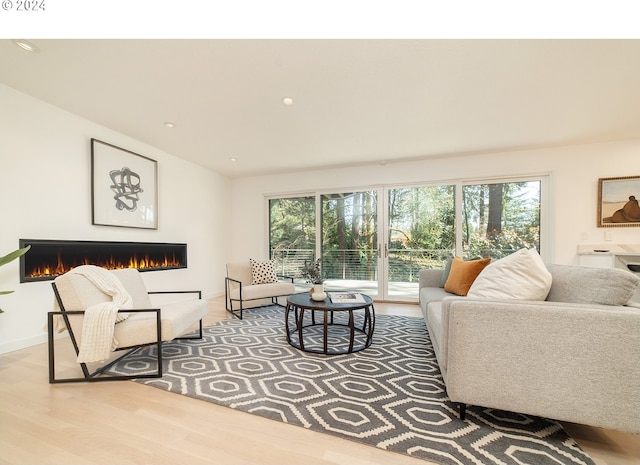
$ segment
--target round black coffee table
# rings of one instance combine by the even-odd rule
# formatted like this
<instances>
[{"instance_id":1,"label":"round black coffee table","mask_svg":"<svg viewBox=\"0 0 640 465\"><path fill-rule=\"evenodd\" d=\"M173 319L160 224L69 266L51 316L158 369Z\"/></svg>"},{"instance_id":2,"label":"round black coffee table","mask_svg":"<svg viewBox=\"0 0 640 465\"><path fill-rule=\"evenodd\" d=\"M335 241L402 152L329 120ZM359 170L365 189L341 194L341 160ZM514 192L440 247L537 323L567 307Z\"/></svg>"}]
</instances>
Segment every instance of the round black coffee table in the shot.
<instances>
[{"instance_id":1,"label":"round black coffee table","mask_svg":"<svg viewBox=\"0 0 640 465\"><path fill-rule=\"evenodd\" d=\"M332 303L328 296L324 301L313 301L308 292L290 295L287 299L285 314L285 321L288 344L302 351L330 355L353 353L371 346L375 323L375 311L371 297L361 294L365 302L349 303Z\"/></svg>"}]
</instances>

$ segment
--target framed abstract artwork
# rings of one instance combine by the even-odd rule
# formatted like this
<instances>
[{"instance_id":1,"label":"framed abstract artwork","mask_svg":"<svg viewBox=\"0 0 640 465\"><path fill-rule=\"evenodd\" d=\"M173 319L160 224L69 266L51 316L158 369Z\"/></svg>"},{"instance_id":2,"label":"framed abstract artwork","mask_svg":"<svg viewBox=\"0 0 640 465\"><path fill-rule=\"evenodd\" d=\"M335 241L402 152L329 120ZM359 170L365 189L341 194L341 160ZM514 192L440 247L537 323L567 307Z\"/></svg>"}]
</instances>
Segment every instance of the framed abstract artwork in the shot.
<instances>
[{"instance_id":1,"label":"framed abstract artwork","mask_svg":"<svg viewBox=\"0 0 640 465\"><path fill-rule=\"evenodd\" d=\"M640 227L640 206L638 201L640 200L640 176L626 176L628 177L599 178L598 197L598 227Z\"/></svg>"},{"instance_id":2,"label":"framed abstract artwork","mask_svg":"<svg viewBox=\"0 0 640 465\"><path fill-rule=\"evenodd\" d=\"M91 166L92 174L91 185L92 207L92 224L97 225L151 229L158 229L158 223L157 161L96 139L91 139Z\"/></svg>"}]
</instances>

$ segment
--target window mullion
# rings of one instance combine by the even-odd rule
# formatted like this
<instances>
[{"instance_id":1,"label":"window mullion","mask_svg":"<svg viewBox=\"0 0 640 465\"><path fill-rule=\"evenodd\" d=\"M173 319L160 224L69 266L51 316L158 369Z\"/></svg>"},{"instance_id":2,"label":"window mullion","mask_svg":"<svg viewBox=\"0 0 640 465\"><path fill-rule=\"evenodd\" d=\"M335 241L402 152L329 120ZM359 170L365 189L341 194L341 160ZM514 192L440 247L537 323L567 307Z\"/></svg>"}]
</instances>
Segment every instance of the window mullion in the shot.
<instances>
[{"instance_id":1,"label":"window mullion","mask_svg":"<svg viewBox=\"0 0 640 465\"><path fill-rule=\"evenodd\" d=\"M455 185L455 195L454 199L455 219L455 253L454 255L462 257L463 255L463 233L462 210L463 206L462 197L462 183L458 181Z\"/></svg>"}]
</instances>

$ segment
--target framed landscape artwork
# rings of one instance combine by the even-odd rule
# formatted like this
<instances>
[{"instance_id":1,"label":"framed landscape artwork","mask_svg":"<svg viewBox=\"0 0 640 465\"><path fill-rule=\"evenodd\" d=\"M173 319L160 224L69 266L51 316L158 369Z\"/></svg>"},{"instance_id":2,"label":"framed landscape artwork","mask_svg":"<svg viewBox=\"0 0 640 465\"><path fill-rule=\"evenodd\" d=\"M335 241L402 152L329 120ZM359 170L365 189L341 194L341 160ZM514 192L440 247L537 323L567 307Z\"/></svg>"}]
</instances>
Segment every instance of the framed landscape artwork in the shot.
<instances>
[{"instance_id":1,"label":"framed landscape artwork","mask_svg":"<svg viewBox=\"0 0 640 465\"><path fill-rule=\"evenodd\" d=\"M151 229L158 229L157 161L135 153L95 139L91 139L92 199L92 225L99 225Z\"/></svg>"},{"instance_id":2,"label":"framed landscape artwork","mask_svg":"<svg viewBox=\"0 0 640 465\"><path fill-rule=\"evenodd\" d=\"M640 176L628 176L626 177L604 178L599 178L598 199L598 227L640 227L640 207L639 203L640 195Z\"/></svg>"}]
</instances>

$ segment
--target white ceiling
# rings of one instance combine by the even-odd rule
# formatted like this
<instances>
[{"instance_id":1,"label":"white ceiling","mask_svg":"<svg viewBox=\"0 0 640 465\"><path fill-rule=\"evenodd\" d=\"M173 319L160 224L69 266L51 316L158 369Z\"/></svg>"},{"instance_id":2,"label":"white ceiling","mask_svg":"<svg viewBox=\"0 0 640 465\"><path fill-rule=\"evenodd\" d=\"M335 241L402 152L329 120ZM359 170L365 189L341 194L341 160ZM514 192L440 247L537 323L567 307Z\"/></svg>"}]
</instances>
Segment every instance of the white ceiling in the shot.
<instances>
[{"instance_id":1,"label":"white ceiling","mask_svg":"<svg viewBox=\"0 0 640 465\"><path fill-rule=\"evenodd\" d=\"M206 40L34 39L40 53L29 54L7 39L0 41L0 82L126 135L231 177L453 155L640 138L640 40L419 40L397 39ZM283 97L294 98L294 105L284 106ZM164 121L176 123L175 129L165 128Z\"/></svg>"}]
</instances>

